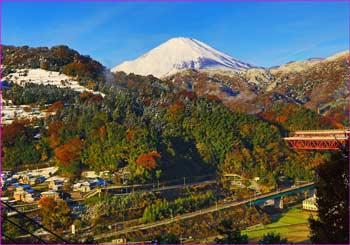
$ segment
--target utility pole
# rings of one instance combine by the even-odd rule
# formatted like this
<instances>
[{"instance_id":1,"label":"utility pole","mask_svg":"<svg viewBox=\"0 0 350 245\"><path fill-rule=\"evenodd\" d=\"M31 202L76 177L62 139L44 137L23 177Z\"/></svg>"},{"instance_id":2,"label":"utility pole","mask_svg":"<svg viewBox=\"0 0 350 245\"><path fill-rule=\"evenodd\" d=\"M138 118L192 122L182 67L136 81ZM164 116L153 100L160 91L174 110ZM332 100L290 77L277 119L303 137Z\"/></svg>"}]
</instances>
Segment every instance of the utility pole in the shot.
<instances>
[{"instance_id":1,"label":"utility pole","mask_svg":"<svg viewBox=\"0 0 350 245\"><path fill-rule=\"evenodd\" d=\"M184 182L183 183L185 189L186 182L185 181L186 177L184 177Z\"/></svg>"}]
</instances>

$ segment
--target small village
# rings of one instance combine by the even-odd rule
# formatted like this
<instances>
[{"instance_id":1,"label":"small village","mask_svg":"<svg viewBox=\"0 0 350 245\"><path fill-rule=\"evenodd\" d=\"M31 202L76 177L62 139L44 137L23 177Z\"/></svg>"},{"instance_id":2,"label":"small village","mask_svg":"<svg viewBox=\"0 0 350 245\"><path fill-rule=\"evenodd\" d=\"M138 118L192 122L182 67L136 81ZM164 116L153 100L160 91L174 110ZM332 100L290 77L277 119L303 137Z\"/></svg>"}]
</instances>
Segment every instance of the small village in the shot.
<instances>
[{"instance_id":1,"label":"small village","mask_svg":"<svg viewBox=\"0 0 350 245\"><path fill-rule=\"evenodd\" d=\"M82 198L86 194L100 187L105 187L109 183L111 183L108 170L97 174L93 171L86 171L82 173L82 179L72 184L70 184L67 178L57 175L58 167L49 167L36 170L30 170L18 172L3 171L1 175L2 193L1 200L17 205L25 203L32 204L30 203L35 203L43 197L52 197L55 199L73 200Z\"/></svg>"}]
</instances>

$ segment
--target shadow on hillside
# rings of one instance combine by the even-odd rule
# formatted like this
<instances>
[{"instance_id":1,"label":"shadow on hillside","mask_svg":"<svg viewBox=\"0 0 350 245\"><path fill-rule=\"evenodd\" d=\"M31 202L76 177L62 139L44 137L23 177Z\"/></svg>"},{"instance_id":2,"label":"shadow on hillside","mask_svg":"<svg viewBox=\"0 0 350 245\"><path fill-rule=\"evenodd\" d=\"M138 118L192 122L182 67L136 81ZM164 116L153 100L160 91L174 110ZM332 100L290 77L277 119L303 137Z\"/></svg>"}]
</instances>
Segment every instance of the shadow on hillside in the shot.
<instances>
[{"instance_id":1,"label":"shadow on hillside","mask_svg":"<svg viewBox=\"0 0 350 245\"><path fill-rule=\"evenodd\" d=\"M171 146L174 149L175 155L170 154L165 145L161 146L162 150L161 149L162 160L163 178L164 180L184 177L193 178L196 176L211 175L209 174L215 175L215 168L205 163L197 150L195 146L195 141L190 141L186 142L183 138L178 137L174 137L170 138Z\"/></svg>"}]
</instances>

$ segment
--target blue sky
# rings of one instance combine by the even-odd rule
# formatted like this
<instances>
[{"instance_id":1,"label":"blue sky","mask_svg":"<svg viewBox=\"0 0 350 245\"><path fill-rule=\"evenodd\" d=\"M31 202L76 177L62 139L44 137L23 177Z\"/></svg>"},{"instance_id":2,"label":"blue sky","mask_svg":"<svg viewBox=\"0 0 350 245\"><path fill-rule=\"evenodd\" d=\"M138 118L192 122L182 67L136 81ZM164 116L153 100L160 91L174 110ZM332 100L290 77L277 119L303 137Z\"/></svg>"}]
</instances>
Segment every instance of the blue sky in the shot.
<instances>
[{"instance_id":1,"label":"blue sky","mask_svg":"<svg viewBox=\"0 0 350 245\"><path fill-rule=\"evenodd\" d=\"M173 2L140 3L124 2L38 2L34 3L18 2L2 2L2 43L11 45L50 46L61 44L67 45L83 54L88 54L108 67L112 67L125 60L134 59L172 37L182 36L195 38L206 43L215 48L245 62L267 67L281 64L294 60L300 60L312 57L326 57L341 51L348 49L348 6L346 2L321 2L317 3L293 2L286 3L276 2L228 2L214 3L203 2L199 3Z\"/></svg>"}]
</instances>

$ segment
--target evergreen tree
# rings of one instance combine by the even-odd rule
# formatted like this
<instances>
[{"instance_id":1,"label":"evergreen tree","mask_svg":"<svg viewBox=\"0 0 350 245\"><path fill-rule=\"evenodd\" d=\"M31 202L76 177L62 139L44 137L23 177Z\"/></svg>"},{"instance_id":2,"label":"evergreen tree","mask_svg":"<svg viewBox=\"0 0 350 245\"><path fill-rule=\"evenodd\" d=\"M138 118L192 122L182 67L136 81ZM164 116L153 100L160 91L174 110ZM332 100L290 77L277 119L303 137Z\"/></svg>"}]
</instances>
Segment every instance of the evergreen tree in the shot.
<instances>
[{"instance_id":1,"label":"evergreen tree","mask_svg":"<svg viewBox=\"0 0 350 245\"><path fill-rule=\"evenodd\" d=\"M327 162L319 167L319 180L316 187L317 193L318 219L310 218L309 221L311 232L310 238L313 243L327 243L332 244L336 243L347 244L349 243L349 164L349 152L345 150L340 153L338 152L334 154L329 162Z\"/></svg>"},{"instance_id":2,"label":"evergreen tree","mask_svg":"<svg viewBox=\"0 0 350 245\"><path fill-rule=\"evenodd\" d=\"M246 235L242 235L239 229L235 225L232 220L223 220L218 228L218 231L222 238L217 238L215 239L215 243L220 244L247 244L248 242L248 236Z\"/></svg>"},{"instance_id":3,"label":"evergreen tree","mask_svg":"<svg viewBox=\"0 0 350 245\"><path fill-rule=\"evenodd\" d=\"M175 234L171 233L167 233L159 235L153 240L153 241L158 244L180 244L180 240Z\"/></svg>"},{"instance_id":4,"label":"evergreen tree","mask_svg":"<svg viewBox=\"0 0 350 245\"><path fill-rule=\"evenodd\" d=\"M280 234L276 234L272 232L273 233L268 233L265 235L263 237L259 242L259 244L287 244L288 242L289 241L285 238L281 238Z\"/></svg>"}]
</instances>

